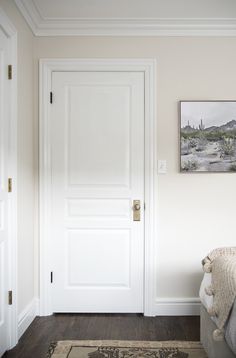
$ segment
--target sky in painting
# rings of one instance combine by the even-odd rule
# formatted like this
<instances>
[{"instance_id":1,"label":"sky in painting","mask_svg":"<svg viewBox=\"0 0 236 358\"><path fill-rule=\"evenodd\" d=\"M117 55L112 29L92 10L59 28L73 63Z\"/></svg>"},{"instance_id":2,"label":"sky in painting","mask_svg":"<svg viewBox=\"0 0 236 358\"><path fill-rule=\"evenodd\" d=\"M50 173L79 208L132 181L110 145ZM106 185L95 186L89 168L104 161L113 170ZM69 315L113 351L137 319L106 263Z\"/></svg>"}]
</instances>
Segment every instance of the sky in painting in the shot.
<instances>
[{"instance_id":1,"label":"sky in painting","mask_svg":"<svg viewBox=\"0 0 236 358\"><path fill-rule=\"evenodd\" d=\"M185 127L189 121L190 126L199 127L197 126L200 124L201 118L206 128L213 126L220 126L232 120L236 120L236 101L234 102L181 102L181 128Z\"/></svg>"}]
</instances>

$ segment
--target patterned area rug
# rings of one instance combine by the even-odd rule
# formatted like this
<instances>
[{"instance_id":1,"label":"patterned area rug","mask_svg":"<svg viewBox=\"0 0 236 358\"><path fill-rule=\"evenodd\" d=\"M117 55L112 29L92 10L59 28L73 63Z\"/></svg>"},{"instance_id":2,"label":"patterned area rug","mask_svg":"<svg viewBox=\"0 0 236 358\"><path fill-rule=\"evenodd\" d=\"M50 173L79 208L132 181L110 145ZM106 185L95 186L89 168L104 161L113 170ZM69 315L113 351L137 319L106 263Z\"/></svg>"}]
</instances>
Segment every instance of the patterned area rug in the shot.
<instances>
[{"instance_id":1,"label":"patterned area rug","mask_svg":"<svg viewBox=\"0 0 236 358\"><path fill-rule=\"evenodd\" d=\"M50 358L208 358L200 342L192 342L168 341L164 342L158 341L153 342L139 341L115 341L111 340L107 341L84 341L61 341L52 343L50 346L47 357Z\"/></svg>"}]
</instances>

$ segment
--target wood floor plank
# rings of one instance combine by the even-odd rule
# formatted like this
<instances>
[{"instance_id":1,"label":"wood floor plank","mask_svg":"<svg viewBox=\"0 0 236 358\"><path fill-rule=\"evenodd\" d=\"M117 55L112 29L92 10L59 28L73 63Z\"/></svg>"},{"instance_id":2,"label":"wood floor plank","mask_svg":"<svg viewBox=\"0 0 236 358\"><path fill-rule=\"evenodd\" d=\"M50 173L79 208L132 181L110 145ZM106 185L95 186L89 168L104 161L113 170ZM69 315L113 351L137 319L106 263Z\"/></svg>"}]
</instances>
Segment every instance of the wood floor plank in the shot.
<instances>
[{"instance_id":1,"label":"wood floor plank","mask_svg":"<svg viewBox=\"0 0 236 358\"><path fill-rule=\"evenodd\" d=\"M57 314L47 317L37 317L21 338L17 346L12 350L5 353L4 358L45 358L49 346L52 341L72 339L72 340L87 339L144 340L187 340L198 341L200 338L200 320L198 316L152 317L144 317L140 314Z\"/></svg>"}]
</instances>

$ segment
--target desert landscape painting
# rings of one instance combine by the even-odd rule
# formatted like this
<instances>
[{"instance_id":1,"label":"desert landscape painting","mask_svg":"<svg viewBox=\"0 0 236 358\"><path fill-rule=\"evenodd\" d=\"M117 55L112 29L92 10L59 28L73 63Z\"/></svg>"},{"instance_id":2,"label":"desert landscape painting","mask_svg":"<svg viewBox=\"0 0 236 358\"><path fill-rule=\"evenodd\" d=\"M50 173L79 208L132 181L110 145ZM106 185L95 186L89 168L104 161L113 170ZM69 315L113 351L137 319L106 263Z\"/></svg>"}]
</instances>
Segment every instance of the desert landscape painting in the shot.
<instances>
[{"instance_id":1,"label":"desert landscape painting","mask_svg":"<svg viewBox=\"0 0 236 358\"><path fill-rule=\"evenodd\" d=\"M180 149L181 153L180 168L182 172L236 172L236 101L180 101Z\"/></svg>"}]
</instances>

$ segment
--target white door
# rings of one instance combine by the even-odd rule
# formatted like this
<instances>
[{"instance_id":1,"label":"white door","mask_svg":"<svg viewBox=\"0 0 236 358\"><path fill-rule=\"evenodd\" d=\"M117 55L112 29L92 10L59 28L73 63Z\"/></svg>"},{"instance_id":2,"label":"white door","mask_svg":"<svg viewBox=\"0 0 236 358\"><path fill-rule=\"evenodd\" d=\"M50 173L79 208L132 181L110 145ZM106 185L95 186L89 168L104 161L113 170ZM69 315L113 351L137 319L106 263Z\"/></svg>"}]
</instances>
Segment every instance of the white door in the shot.
<instances>
[{"instance_id":1,"label":"white door","mask_svg":"<svg viewBox=\"0 0 236 358\"><path fill-rule=\"evenodd\" d=\"M52 248L53 255L52 264L53 277L52 290L52 306L54 312L143 312L144 241L144 74L140 72L53 72L52 81L53 102L51 106L52 120L51 132L52 154ZM133 211L133 200L140 200L141 210ZM140 215L140 221L133 221L133 214Z\"/></svg>"},{"instance_id":2,"label":"white door","mask_svg":"<svg viewBox=\"0 0 236 358\"><path fill-rule=\"evenodd\" d=\"M8 220L7 215L8 210L7 203L8 192L7 189L7 166L8 144L8 138L9 108L7 107L9 90L8 89L7 69L8 63L8 47L9 43L7 38L3 31L0 28L0 355L1 357L8 347L8 329L7 318L8 308L7 304L8 292L8 285L7 287L8 279L7 260L8 254L7 229L8 231L7 224Z\"/></svg>"}]
</instances>

